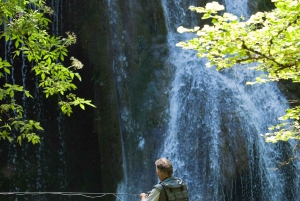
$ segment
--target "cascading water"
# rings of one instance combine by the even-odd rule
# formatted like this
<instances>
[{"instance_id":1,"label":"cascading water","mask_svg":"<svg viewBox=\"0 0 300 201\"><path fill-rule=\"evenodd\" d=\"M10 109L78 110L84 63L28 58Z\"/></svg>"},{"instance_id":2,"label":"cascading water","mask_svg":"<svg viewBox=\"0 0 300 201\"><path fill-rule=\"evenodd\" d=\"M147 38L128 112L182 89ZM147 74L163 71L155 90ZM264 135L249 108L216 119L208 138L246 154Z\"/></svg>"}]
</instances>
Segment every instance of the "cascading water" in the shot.
<instances>
[{"instance_id":1,"label":"cascading water","mask_svg":"<svg viewBox=\"0 0 300 201\"><path fill-rule=\"evenodd\" d=\"M253 72L242 71L239 67L235 67L231 72L218 73L213 69L206 69L203 64L188 53L174 48L174 41L182 40L173 29L169 29L170 60L177 67L172 87L170 102L170 113L169 128L161 155L169 158L174 162L175 174L180 175L190 187L191 200L298 200L299 196L295 190L295 186L290 191L287 199L287 183L291 182L297 185L297 176L291 181L286 176L284 172L272 170L277 166L278 160L285 160L281 153L287 150L279 145L266 144L259 134L267 132L267 127L276 123L275 119L284 113L287 106L286 101L274 84L250 87L245 85L245 81L255 78ZM239 15L248 16L247 9L247 1L234 2L225 0L226 11ZM185 17L180 13L170 13L165 9L166 19L171 15L175 15L181 19ZM169 7L169 1L164 1L164 8ZM175 22L166 20L168 24ZM296 174L297 168L294 168L294 174Z\"/></svg>"},{"instance_id":2,"label":"cascading water","mask_svg":"<svg viewBox=\"0 0 300 201\"><path fill-rule=\"evenodd\" d=\"M163 144L155 154L155 158L168 157L173 163L175 171L174 175L183 178L188 186L191 200L246 200L257 201L300 200L300 195L297 189L299 184L299 165L294 163L287 166L281 166L277 171L278 163L284 161L293 154L291 150L293 146L289 143L283 143L273 144L265 143L260 134L267 132L268 127L277 123L276 119L283 114L288 106L287 101L274 83L250 86L245 83L254 79L258 72L247 71L245 66L237 66L230 70L218 72L214 69L206 69L204 60L197 59L194 52L189 52L175 47L176 43L191 38L189 34L179 35L176 31L177 26L196 26L199 22L193 21L194 17L187 8L191 5L197 6L197 1L162 0L166 24L168 31L167 37L169 49L169 54L166 65L175 66L174 77L170 89L168 129L163 137ZM151 189L151 182L157 180L154 171L150 173L142 169L138 173L129 168L125 173L127 180L119 184L118 192L144 192ZM233 1L225 0L227 11L248 18L247 1ZM138 166L143 167L154 166L153 158L141 158L141 162L127 161L127 166ZM136 152L146 147L136 147ZM126 196L121 200L133 200ZM135 155L131 151L128 155Z\"/></svg>"}]
</instances>

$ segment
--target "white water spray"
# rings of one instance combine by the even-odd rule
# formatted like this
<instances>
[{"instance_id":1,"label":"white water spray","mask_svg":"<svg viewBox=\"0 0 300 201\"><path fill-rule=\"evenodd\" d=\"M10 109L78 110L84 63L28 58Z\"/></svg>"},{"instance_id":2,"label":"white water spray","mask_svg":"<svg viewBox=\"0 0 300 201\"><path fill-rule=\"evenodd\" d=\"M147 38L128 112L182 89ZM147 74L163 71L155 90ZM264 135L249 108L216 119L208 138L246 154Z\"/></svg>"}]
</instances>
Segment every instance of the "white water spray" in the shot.
<instances>
[{"instance_id":1,"label":"white water spray","mask_svg":"<svg viewBox=\"0 0 300 201\"><path fill-rule=\"evenodd\" d=\"M190 36L186 35L180 36L174 31L173 24L185 26L185 15L180 11L187 10L189 5L185 4L182 8L169 9L174 2L166 0L163 3L168 31L168 40L170 52L169 62L176 67L175 77L171 87L169 128L160 157L167 157L172 161L175 169L175 175L183 178L190 188L191 200L234 200L246 198L250 200L286 200L286 174L271 169L277 166L278 160L282 159L283 148L278 145L266 144L259 134L267 132L268 127L275 124L277 117L283 115L287 107L287 102L274 83L257 86L246 86L245 82L255 78L255 72L244 71L238 66L229 71L222 73L204 67L205 61L195 57L192 51L188 52L175 47L176 43L182 40L188 40ZM247 1L239 1L239 3L225 0L227 11L239 16L250 17L247 8ZM241 195L228 193L228 189L239 188L237 185L246 186L243 190L247 195ZM183 1L175 1L175 6L181 6ZM181 19L181 25L172 19ZM244 156L234 152L246 152ZM243 145L238 145L243 137ZM228 186L230 178L234 181ZM240 180L241 184L237 184L235 180ZM232 151L235 156L229 156ZM225 106L232 108L228 110ZM223 116L225 112L221 111L229 111ZM242 160L244 164L239 164ZM295 195L296 199L300 195Z\"/></svg>"}]
</instances>

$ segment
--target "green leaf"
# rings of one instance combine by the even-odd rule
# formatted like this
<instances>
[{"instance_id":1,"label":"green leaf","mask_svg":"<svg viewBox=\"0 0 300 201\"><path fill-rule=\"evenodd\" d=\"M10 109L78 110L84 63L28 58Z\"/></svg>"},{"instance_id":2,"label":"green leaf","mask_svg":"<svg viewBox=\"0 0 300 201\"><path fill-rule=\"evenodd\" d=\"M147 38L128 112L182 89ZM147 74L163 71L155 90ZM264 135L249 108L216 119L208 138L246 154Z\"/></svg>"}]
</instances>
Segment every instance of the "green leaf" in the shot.
<instances>
[{"instance_id":1,"label":"green leaf","mask_svg":"<svg viewBox=\"0 0 300 201\"><path fill-rule=\"evenodd\" d=\"M12 90L10 90L9 94L12 99L14 96L14 91Z\"/></svg>"},{"instance_id":2,"label":"green leaf","mask_svg":"<svg viewBox=\"0 0 300 201\"><path fill-rule=\"evenodd\" d=\"M8 74L10 74L10 70L8 68L4 68L4 71Z\"/></svg>"},{"instance_id":3,"label":"green leaf","mask_svg":"<svg viewBox=\"0 0 300 201\"><path fill-rule=\"evenodd\" d=\"M84 110L85 110L85 106L82 104L80 104L80 108Z\"/></svg>"},{"instance_id":4,"label":"green leaf","mask_svg":"<svg viewBox=\"0 0 300 201\"><path fill-rule=\"evenodd\" d=\"M63 61L64 61L64 57L61 53L60 55L60 60Z\"/></svg>"},{"instance_id":5,"label":"green leaf","mask_svg":"<svg viewBox=\"0 0 300 201\"><path fill-rule=\"evenodd\" d=\"M48 57L46 61L49 65L53 62L52 61L50 57Z\"/></svg>"}]
</instances>

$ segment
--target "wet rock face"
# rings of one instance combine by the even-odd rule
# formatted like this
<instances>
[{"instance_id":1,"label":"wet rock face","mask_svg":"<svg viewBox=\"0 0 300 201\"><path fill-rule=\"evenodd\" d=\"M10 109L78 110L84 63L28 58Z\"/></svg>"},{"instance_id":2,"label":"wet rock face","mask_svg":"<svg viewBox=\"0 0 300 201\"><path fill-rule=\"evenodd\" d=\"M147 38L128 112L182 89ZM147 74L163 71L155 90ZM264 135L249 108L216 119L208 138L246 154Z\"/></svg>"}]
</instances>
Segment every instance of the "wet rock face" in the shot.
<instances>
[{"instance_id":1,"label":"wet rock face","mask_svg":"<svg viewBox=\"0 0 300 201\"><path fill-rule=\"evenodd\" d=\"M253 13L257 11L268 11L275 8L274 4L275 3L270 0L258 0L254 1L249 1L248 4L249 8Z\"/></svg>"},{"instance_id":2,"label":"wet rock face","mask_svg":"<svg viewBox=\"0 0 300 201\"><path fill-rule=\"evenodd\" d=\"M85 65L87 71L83 71L87 79L91 79L93 84L89 86L89 91L94 94L94 98L97 108L94 114L95 124L95 130L98 135L99 143L102 177L104 192L115 192L117 183L123 178L121 137L120 132L122 132L128 149L139 146L144 147L140 140L145 140L148 144L148 140L141 137L150 133L162 133L166 126L164 120L166 116L165 112L168 105L168 96L166 92L170 79L170 67L164 63L168 53L166 45L166 31L161 2L157 0L135 1L127 1L123 0L112 1L89 0L85 1L73 0L66 3L64 23L65 29L76 33L78 37L78 44L71 50ZM142 153L151 157L153 146L148 151ZM129 155L129 160L136 160ZM135 169L139 167L131 167Z\"/></svg>"}]
</instances>

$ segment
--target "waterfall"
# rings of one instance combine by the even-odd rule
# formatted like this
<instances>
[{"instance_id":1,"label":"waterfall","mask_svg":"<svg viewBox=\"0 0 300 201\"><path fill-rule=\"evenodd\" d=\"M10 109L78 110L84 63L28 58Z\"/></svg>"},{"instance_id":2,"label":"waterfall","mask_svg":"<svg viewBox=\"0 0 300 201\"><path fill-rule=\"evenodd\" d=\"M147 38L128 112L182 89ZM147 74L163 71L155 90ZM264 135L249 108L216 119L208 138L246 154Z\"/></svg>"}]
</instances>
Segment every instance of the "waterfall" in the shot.
<instances>
[{"instance_id":1,"label":"waterfall","mask_svg":"<svg viewBox=\"0 0 300 201\"><path fill-rule=\"evenodd\" d=\"M274 83L257 86L246 86L245 81L255 78L257 72L250 72L242 70L242 66L237 66L231 70L219 73L212 69L204 68L205 61L193 57L194 52L188 52L174 48L176 42L183 39L169 26L168 34L170 49L170 60L176 67L175 77L171 89L169 127L160 156L167 157L174 163L175 175L182 177L190 188L191 200L238 200L242 199L253 200L299 200L299 195L295 189L298 183L297 172L297 167L292 167L295 178L291 180L286 177L286 172L274 170L279 160L285 160L283 154L290 146L266 144L259 134L267 132L268 126L275 124L277 117L281 116L287 108L287 102ZM249 16L247 9L247 1L225 1L226 11L239 15ZM169 12L171 2L166 0L164 4L167 23L174 24L174 21L167 20L172 18L185 19L181 12L174 13ZM289 188L290 198L286 197ZM180 6L180 1L176 1Z\"/></svg>"},{"instance_id":2,"label":"waterfall","mask_svg":"<svg viewBox=\"0 0 300 201\"><path fill-rule=\"evenodd\" d=\"M210 200L221 201L246 200L257 201L300 200L300 195L298 191L299 181L299 165L293 162L287 166L278 166L278 164L292 156L293 142L282 142L275 144L266 143L260 134L267 132L269 127L278 123L277 118L283 115L288 107L287 100L277 87L276 83L250 86L246 85L246 81L253 80L260 73L247 70L247 66L238 65L231 69L218 72L214 69L205 67L206 60L195 57L195 52L183 50L174 46L177 42L187 40L194 36L187 34L178 34L175 29L179 26L192 27L198 25L197 17L188 10L189 5L197 5L197 1L177 0L163 0L162 2L167 30L167 41L169 49L169 54L165 64L174 67L173 80L169 88L168 128L162 138L162 146L152 145L160 151L154 152L156 158L167 157L173 162L174 170L174 175L183 178L189 188L190 200ZM127 166L139 166L140 168L127 169L124 173L127 179L119 184L117 192L146 192L145 187L151 188L158 180L154 172L145 172L142 167L154 166L154 159L149 158L137 158L141 161L127 161ZM249 17L250 13L247 8L248 1L225 0L225 6L228 12ZM141 156L136 153L146 151L145 146L137 146L134 152L125 149L128 155ZM140 144L147 144L144 139L140 137ZM132 200L132 198L124 196L121 200Z\"/></svg>"}]
</instances>

